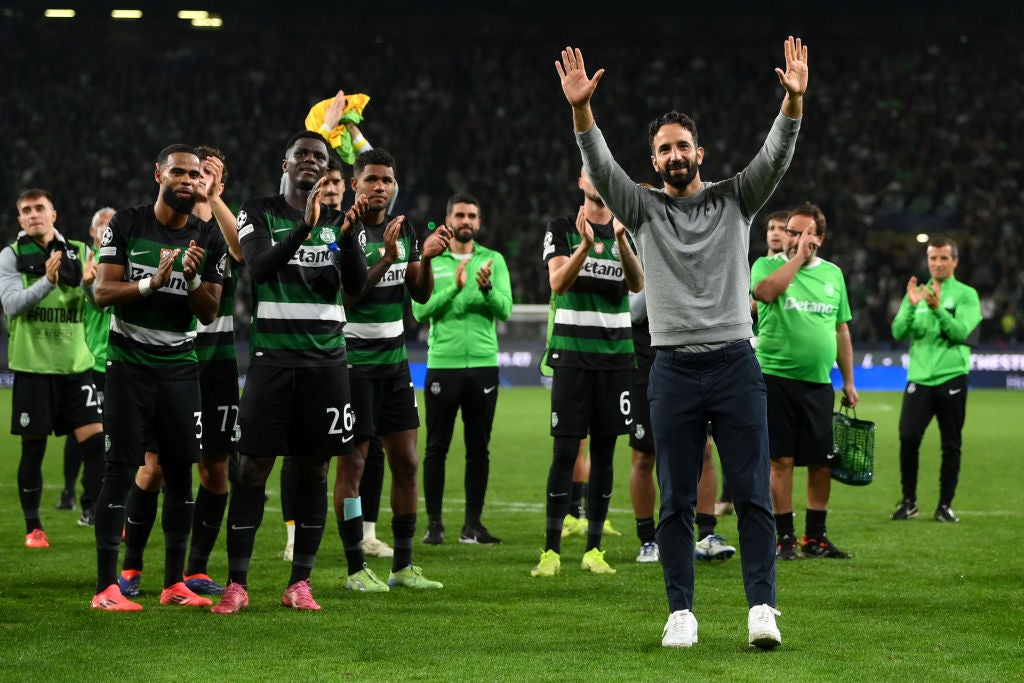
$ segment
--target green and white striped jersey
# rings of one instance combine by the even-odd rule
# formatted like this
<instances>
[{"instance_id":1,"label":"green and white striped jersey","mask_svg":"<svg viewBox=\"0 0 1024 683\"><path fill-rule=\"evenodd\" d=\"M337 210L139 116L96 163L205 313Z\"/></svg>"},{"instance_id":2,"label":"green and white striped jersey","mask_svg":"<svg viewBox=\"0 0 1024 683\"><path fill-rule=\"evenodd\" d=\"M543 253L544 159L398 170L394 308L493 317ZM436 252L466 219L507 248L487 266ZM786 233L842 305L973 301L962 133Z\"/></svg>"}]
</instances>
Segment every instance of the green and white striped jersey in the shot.
<instances>
[{"instance_id":1,"label":"green and white striped jersey","mask_svg":"<svg viewBox=\"0 0 1024 683\"><path fill-rule=\"evenodd\" d=\"M192 240L206 251L199 272L203 281L221 285L226 266L226 247L216 223L203 221L191 215L182 229L169 229L156 219L153 204L118 211L103 234L99 250L99 262L124 266L125 281L137 281L156 274L162 253L176 249L182 250L174 264L170 281L149 297L115 305L112 313L107 357L110 361L146 366L167 377L195 377L197 370L197 357L195 346L197 319L188 301L182 259Z\"/></svg>"}]
</instances>

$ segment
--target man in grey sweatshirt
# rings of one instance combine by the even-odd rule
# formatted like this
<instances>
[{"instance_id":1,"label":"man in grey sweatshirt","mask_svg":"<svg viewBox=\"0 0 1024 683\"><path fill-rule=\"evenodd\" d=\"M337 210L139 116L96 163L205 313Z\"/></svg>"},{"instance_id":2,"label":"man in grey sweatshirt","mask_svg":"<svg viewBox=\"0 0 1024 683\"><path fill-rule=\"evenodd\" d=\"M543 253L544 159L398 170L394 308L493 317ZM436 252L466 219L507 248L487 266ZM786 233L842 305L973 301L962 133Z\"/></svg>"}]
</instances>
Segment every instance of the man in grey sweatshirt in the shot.
<instances>
[{"instance_id":1,"label":"man in grey sweatshirt","mask_svg":"<svg viewBox=\"0 0 1024 683\"><path fill-rule=\"evenodd\" d=\"M735 503L748 612L748 644L767 650L782 643L775 618L775 530L769 487L770 475L765 384L748 339L753 335L749 299L750 274L747 259L751 221L781 180L793 156L802 113L802 98L808 82L807 47L791 36L784 43L786 69L774 69L786 95L762 149L742 172L722 182L702 182L699 169L705 151L698 146L696 124L687 116L673 110L650 123L651 164L663 181L663 189L646 189L630 179L612 157L589 104L604 69L588 78L581 51L567 46L555 64L565 96L572 107L574 127L584 166L601 198L631 234L644 267L652 344L658 351L650 376L649 393L661 502L657 534L670 611L661 644L667 647L689 647L697 642L697 622L692 612L694 585L693 517L709 419Z\"/></svg>"}]
</instances>

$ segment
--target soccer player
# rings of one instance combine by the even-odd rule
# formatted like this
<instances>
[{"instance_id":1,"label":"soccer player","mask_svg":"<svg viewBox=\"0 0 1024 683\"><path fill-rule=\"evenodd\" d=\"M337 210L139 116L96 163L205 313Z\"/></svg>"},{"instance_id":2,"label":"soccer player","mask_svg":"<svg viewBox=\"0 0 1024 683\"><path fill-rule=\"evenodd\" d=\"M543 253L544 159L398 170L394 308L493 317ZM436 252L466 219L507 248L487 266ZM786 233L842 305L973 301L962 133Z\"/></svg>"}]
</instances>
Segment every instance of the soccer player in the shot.
<instances>
[{"instance_id":1,"label":"soccer player","mask_svg":"<svg viewBox=\"0 0 1024 683\"><path fill-rule=\"evenodd\" d=\"M958 246L952 239L940 237L931 239L926 250L930 280L922 286L914 276L909 279L905 296L891 326L892 336L898 340L910 339L908 381L903 398L899 423L901 480L903 500L890 519L904 520L916 517L918 513L916 494L919 464L919 452L924 433L933 416L937 419L941 440L940 498L933 517L940 522L960 522L951 507L956 490L961 464L961 434L965 419L971 344L976 344L977 330L982 318L977 290L955 279L955 270L958 264Z\"/></svg>"},{"instance_id":2,"label":"soccer player","mask_svg":"<svg viewBox=\"0 0 1024 683\"><path fill-rule=\"evenodd\" d=\"M99 309L91 297L87 296L84 315L86 342L94 358L92 377L96 390L96 398L102 412L103 395L105 388L106 352L107 348L111 313L110 309ZM64 510L74 510L76 481L83 464L84 455L77 441L68 437L65 441L64 460L64 477L65 483L57 509ZM102 471L102 459L96 463L94 482L85 482L83 477L83 493L80 499L82 512L77 523L81 526L93 526L94 520L93 503L101 485ZM94 212L88 232L93 245L88 259L94 262L99 249L101 236L116 211L111 207L104 207ZM93 278L96 269L93 265Z\"/></svg>"},{"instance_id":3,"label":"soccer player","mask_svg":"<svg viewBox=\"0 0 1024 683\"><path fill-rule=\"evenodd\" d=\"M644 272L622 225L614 217L594 187L586 171L582 169L577 183L585 198L575 217L558 218L548 224L542 255L547 265L556 310L546 361L554 370L552 383L550 429L553 440L553 456L546 487L545 545L538 563L531 571L531 577L551 577L559 572L563 528L573 486L573 469L579 454L581 439L590 436L590 471L588 490L586 546L580 568L598 574L615 574L600 548L613 484L613 455L617 435L628 433L633 372L635 361L627 292L643 290Z\"/></svg>"},{"instance_id":4,"label":"soccer player","mask_svg":"<svg viewBox=\"0 0 1024 683\"><path fill-rule=\"evenodd\" d=\"M296 464L295 540L291 574L282 599L283 606L301 610L320 610L311 593L310 578L323 533L327 507L327 473L331 457L345 454L351 446L353 417L343 332L346 319L341 290L361 291L367 268L352 229L366 207L366 198L359 198L345 215L319 203L329 151L326 141L318 134L302 130L287 139L282 166L287 178L284 194L244 201L237 218L238 234L253 285L254 302L250 336L251 361L240 401L237 481L232 482L228 513L227 545L229 582L213 613L233 614L248 606L247 581L255 538L264 514L266 484L277 456L292 456Z\"/></svg>"},{"instance_id":5,"label":"soccer player","mask_svg":"<svg viewBox=\"0 0 1024 683\"><path fill-rule=\"evenodd\" d=\"M32 188L21 193L16 202L20 230L15 240L0 251L0 301L9 321L8 365L14 373L11 433L21 436L21 456L17 474L18 491L26 528L25 547L48 549L49 545L40 514L43 478L42 469L48 434L72 434L83 451L88 494L96 496L100 472L102 468L103 429L99 402L91 373L94 360L88 346L83 322L88 287L92 286L97 268L84 243L66 238L56 228L57 214L49 191Z\"/></svg>"},{"instance_id":6,"label":"soccer player","mask_svg":"<svg viewBox=\"0 0 1024 683\"><path fill-rule=\"evenodd\" d=\"M227 257L224 242L216 224L202 221L191 213L202 181L200 161L193 147L178 144L165 147L158 156L153 177L160 187L155 203L118 211L102 236L95 299L99 306L114 305L109 340L104 426L107 445L103 486L96 504L97 592L91 604L94 609L135 612L143 606L122 596L117 583L117 559L125 522L125 506L137 467L145 464L161 466L164 494L165 573L161 604L208 606L211 600L193 593L182 581L188 536L192 520L192 465L199 461L203 428L195 337L197 321L208 324L216 318Z\"/></svg>"},{"instance_id":7,"label":"soccer player","mask_svg":"<svg viewBox=\"0 0 1024 683\"><path fill-rule=\"evenodd\" d=\"M429 322L427 371L425 382L425 406L427 426L427 441L423 469L423 486L428 518L428 528L423 542L429 544L444 543L444 528L442 514L446 458L451 444L457 413L462 411L466 457L465 474L465 518L458 542L470 544L500 544L500 539L490 534L481 521L489 475L489 444L499 390L497 320L507 320L512 310L512 292L508 268L502 254L475 241L481 226L481 208L478 200L468 193L455 193L447 201L445 226L454 233L448 250L431 261L436 285L427 303L412 302L412 312L418 321Z\"/></svg>"},{"instance_id":8,"label":"soccer player","mask_svg":"<svg viewBox=\"0 0 1024 683\"><path fill-rule=\"evenodd\" d=\"M808 77L806 46L790 37L785 43L786 70L775 69L786 96L760 153L744 170L728 180L705 184L699 174L705 151L698 145L696 123L675 110L656 119L649 125L650 163L664 181L661 190L642 189L614 160L595 122L590 102L603 70L588 78L581 51L567 46L556 65L562 89L572 108L574 128L586 168L600 196L631 233L644 263L653 347L658 349L648 385L661 503L657 534L670 611L661 642L664 647L689 647L697 642L697 622L692 612L694 583L693 512L709 417L737 512L743 574L748 606L748 643L766 649L782 643L775 619L775 532L770 500L768 439L764 382L750 344L749 269L747 258L750 222L784 175L794 152Z\"/></svg>"},{"instance_id":9,"label":"soccer player","mask_svg":"<svg viewBox=\"0 0 1024 683\"><path fill-rule=\"evenodd\" d=\"M416 449L419 420L404 338L404 293L407 289L413 300L422 303L428 301L433 289L432 260L447 248L452 231L442 225L423 241L422 252L412 224L402 216L391 217L387 212L395 184L395 159L381 148L359 154L353 167L352 188L368 198L368 206L354 232L370 266L364 290L346 299L349 321L345 328L352 384L355 441L352 456L341 459L335 478L334 507L348 568L346 589L380 593L396 586L424 589L442 588L442 583L426 578L419 567L412 565L412 545L416 527L418 458ZM366 566L362 545L363 523L359 486L371 437L376 435L382 441L392 473L392 529L394 540L392 569L386 584Z\"/></svg>"},{"instance_id":10,"label":"soccer player","mask_svg":"<svg viewBox=\"0 0 1024 683\"><path fill-rule=\"evenodd\" d=\"M218 595L224 590L207 575L207 564L218 534L227 502L228 463L234 449L238 409L238 367L234 344L234 282L231 272L232 264L228 261L223 273L221 294L217 317L210 325L198 324L196 332L196 350L199 366L203 432L201 458L198 464L200 484L193 511L193 522L188 561L183 579L186 586L198 595ZM156 519L158 499L163 483L161 468L157 463L148 463L139 468L128 498L124 564L117 582L123 596L132 597L139 595L144 551ZM231 261L240 262L242 254L237 235L235 216L222 200L226 172L223 152L210 146L199 146L195 151L201 162L201 178L192 212L202 221L215 221L225 242Z\"/></svg>"},{"instance_id":11,"label":"soccer player","mask_svg":"<svg viewBox=\"0 0 1024 683\"><path fill-rule=\"evenodd\" d=\"M827 222L819 207L805 203L790 212L786 229L786 253L758 258L753 265L751 275L752 294L758 302L759 340L756 352L766 382L771 461L771 493L778 537L777 559L797 560L792 493L794 466L807 466L807 510L801 549L805 557L844 559L851 557L828 539L826 521L831 485L831 461L833 457L832 418L835 397L830 377L831 368L837 363L842 377L842 405L855 408L859 399L853 376L853 354L848 322L852 318L843 274L835 264L816 256L826 237Z\"/></svg>"}]
</instances>

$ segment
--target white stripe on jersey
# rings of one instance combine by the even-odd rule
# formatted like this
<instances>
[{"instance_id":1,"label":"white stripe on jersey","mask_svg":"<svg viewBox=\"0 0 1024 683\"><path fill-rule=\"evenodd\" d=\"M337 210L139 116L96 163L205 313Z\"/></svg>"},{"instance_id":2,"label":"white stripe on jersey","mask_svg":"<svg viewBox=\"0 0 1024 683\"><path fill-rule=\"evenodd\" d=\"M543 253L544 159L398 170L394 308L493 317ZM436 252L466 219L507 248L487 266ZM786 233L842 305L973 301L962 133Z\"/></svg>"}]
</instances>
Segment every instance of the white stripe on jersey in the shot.
<instances>
[{"instance_id":1,"label":"white stripe on jersey","mask_svg":"<svg viewBox=\"0 0 1024 683\"><path fill-rule=\"evenodd\" d=\"M130 339L151 345L176 346L188 343L197 336L195 331L182 332L157 330L133 325L122 320L114 313L111 317L111 323L110 330Z\"/></svg>"},{"instance_id":2,"label":"white stripe on jersey","mask_svg":"<svg viewBox=\"0 0 1024 683\"><path fill-rule=\"evenodd\" d=\"M206 325L199 323L197 325L197 334L213 334L225 332L230 332L234 330L233 319L232 315L218 316L213 323Z\"/></svg>"},{"instance_id":3,"label":"white stripe on jersey","mask_svg":"<svg viewBox=\"0 0 1024 683\"><path fill-rule=\"evenodd\" d=\"M404 335L404 323L400 320L391 322L379 323L362 323L348 322L345 328L345 336L360 339L388 339L398 337Z\"/></svg>"},{"instance_id":4,"label":"white stripe on jersey","mask_svg":"<svg viewBox=\"0 0 1024 683\"><path fill-rule=\"evenodd\" d=\"M256 317L262 319L299 320L319 320L340 322L344 323L346 319L344 307L340 305L313 303L293 303L260 301L257 306Z\"/></svg>"},{"instance_id":5,"label":"white stripe on jersey","mask_svg":"<svg viewBox=\"0 0 1024 683\"><path fill-rule=\"evenodd\" d=\"M555 324L597 327L612 329L621 328L631 328L631 320L629 311L619 313L605 313L590 311L576 311L568 309L557 309L555 316Z\"/></svg>"}]
</instances>

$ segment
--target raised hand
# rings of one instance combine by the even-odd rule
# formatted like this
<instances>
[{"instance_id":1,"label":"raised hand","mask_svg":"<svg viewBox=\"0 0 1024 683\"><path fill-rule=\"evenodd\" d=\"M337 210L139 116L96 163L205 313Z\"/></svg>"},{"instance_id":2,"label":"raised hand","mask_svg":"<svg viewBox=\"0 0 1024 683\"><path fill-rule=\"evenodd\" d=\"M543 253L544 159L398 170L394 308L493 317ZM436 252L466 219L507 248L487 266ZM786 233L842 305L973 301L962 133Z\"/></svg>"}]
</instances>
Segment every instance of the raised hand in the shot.
<instances>
[{"instance_id":1,"label":"raised hand","mask_svg":"<svg viewBox=\"0 0 1024 683\"><path fill-rule=\"evenodd\" d=\"M385 251L383 257L387 259L392 263L396 262L399 254L397 244L398 237L405 219L404 215L393 217L385 229L384 236Z\"/></svg>"},{"instance_id":2,"label":"raised hand","mask_svg":"<svg viewBox=\"0 0 1024 683\"><path fill-rule=\"evenodd\" d=\"M922 299L922 290L918 283L916 276L912 276L908 282L906 291L909 303L915 307Z\"/></svg>"},{"instance_id":3,"label":"raised hand","mask_svg":"<svg viewBox=\"0 0 1024 683\"><path fill-rule=\"evenodd\" d=\"M579 209L576 220L576 228L582 239L581 248L588 251L594 245L594 235L593 230L586 218L584 214L584 208L582 205Z\"/></svg>"},{"instance_id":4,"label":"raised hand","mask_svg":"<svg viewBox=\"0 0 1024 683\"><path fill-rule=\"evenodd\" d=\"M54 285L58 285L59 275L59 269L62 259L63 252L59 250L55 250L50 254L45 263L45 268L46 278Z\"/></svg>"},{"instance_id":5,"label":"raised hand","mask_svg":"<svg viewBox=\"0 0 1024 683\"><path fill-rule=\"evenodd\" d=\"M323 128L330 131L337 127L343 113L346 102L345 94L343 90L339 90L328 106L324 116Z\"/></svg>"},{"instance_id":6,"label":"raised hand","mask_svg":"<svg viewBox=\"0 0 1024 683\"><path fill-rule=\"evenodd\" d=\"M453 230L446 225L441 225L430 234L424 242L421 253L421 257L428 260L443 253L448 247L449 243L453 236Z\"/></svg>"},{"instance_id":7,"label":"raised hand","mask_svg":"<svg viewBox=\"0 0 1024 683\"><path fill-rule=\"evenodd\" d=\"M934 280L923 288L923 297L929 308L934 312L939 306L941 295L941 282Z\"/></svg>"},{"instance_id":8,"label":"raised hand","mask_svg":"<svg viewBox=\"0 0 1024 683\"><path fill-rule=\"evenodd\" d=\"M588 104L605 70L599 68L591 79L586 74L586 70L582 52L578 49L567 46L561 53L561 61L555 60L555 67L560 79L563 92L570 104L575 108Z\"/></svg>"},{"instance_id":9,"label":"raised hand","mask_svg":"<svg viewBox=\"0 0 1024 683\"><path fill-rule=\"evenodd\" d=\"M95 251L90 250L86 261L83 267L83 283L87 286L91 286L95 280L98 270L98 265L95 260Z\"/></svg>"},{"instance_id":10,"label":"raised hand","mask_svg":"<svg viewBox=\"0 0 1024 683\"><path fill-rule=\"evenodd\" d=\"M200 183L197 192L210 200L220 195L221 185L223 176L224 164L219 158L212 156L208 156L202 160L201 167L204 182Z\"/></svg>"},{"instance_id":11,"label":"raised hand","mask_svg":"<svg viewBox=\"0 0 1024 683\"><path fill-rule=\"evenodd\" d=\"M311 230L318 222L320 215L320 201L322 194L324 177L321 177L315 184L308 194L307 199L304 216L304 222Z\"/></svg>"},{"instance_id":12,"label":"raised hand","mask_svg":"<svg viewBox=\"0 0 1024 683\"><path fill-rule=\"evenodd\" d=\"M462 289L466 283L467 278L466 269L466 260L460 260L455 273L455 279L457 288Z\"/></svg>"},{"instance_id":13,"label":"raised hand","mask_svg":"<svg viewBox=\"0 0 1024 683\"><path fill-rule=\"evenodd\" d=\"M478 287L485 288L491 284L490 278L492 273L491 268L494 259L491 259L478 269L475 277Z\"/></svg>"},{"instance_id":14,"label":"raised hand","mask_svg":"<svg viewBox=\"0 0 1024 683\"><path fill-rule=\"evenodd\" d=\"M821 243L820 238L814 234L814 226L810 226L801 234L797 244L796 258L806 262L812 259Z\"/></svg>"},{"instance_id":15,"label":"raised hand","mask_svg":"<svg viewBox=\"0 0 1024 683\"><path fill-rule=\"evenodd\" d=\"M196 245L195 241L191 240L188 248L183 258L183 275L186 281L190 281L195 277L202 262L206 250Z\"/></svg>"},{"instance_id":16,"label":"raised hand","mask_svg":"<svg viewBox=\"0 0 1024 683\"><path fill-rule=\"evenodd\" d=\"M344 220L341 229L342 234L347 234L357 223L361 221L368 206L368 199L366 195L361 193L356 198L353 204L345 214Z\"/></svg>"},{"instance_id":17,"label":"raised hand","mask_svg":"<svg viewBox=\"0 0 1024 683\"><path fill-rule=\"evenodd\" d=\"M785 72L776 66L775 71L779 79L780 83L791 97L802 96L806 90L808 81L808 51L807 46L803 45L801 39L789 36L784 45L786 67Z\"/></svg>"},{"instance_id":18,"label":"raised hand","mask_svg":"<svg viewBox=\"0 0 1024 683\"><path fill-rule=\"evenodd\" d=\"M157 290L163 287L169 282L175 261L182 251L179 247L169 252L164 252L160 260L156 273L151 277L150 286L153 291Z\"/></svg>"}]
</instances>

